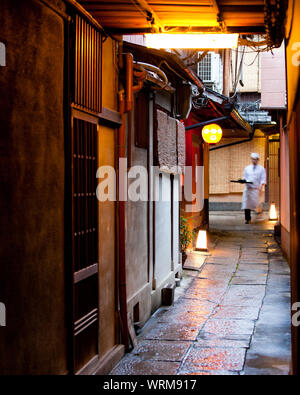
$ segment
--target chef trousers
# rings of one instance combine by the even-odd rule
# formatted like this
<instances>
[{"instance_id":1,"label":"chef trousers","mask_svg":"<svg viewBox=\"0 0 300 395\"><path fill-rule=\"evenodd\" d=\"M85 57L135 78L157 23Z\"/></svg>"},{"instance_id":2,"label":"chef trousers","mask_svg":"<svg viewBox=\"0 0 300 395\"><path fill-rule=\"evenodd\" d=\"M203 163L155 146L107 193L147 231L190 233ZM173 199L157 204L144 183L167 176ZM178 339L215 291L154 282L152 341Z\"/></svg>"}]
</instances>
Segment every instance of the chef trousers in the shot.
<instances>
[{"instance_id":1,"label":"chef trousers","mask_svg":"<svg viewBox=\"0 0 300 395\"><path fill-rule=\"evenodd\" d=\"M245 209L245 220L247 221L251 221L251 210L249 209Z\"/></svg>"}]
</instances>

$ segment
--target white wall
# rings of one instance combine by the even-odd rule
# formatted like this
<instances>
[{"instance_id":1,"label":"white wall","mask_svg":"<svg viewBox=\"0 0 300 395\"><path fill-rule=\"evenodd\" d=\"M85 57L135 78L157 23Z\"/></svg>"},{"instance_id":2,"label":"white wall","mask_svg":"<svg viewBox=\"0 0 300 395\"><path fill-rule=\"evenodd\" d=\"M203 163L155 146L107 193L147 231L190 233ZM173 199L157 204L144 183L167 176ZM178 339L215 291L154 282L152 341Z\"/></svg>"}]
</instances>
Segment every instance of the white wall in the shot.
<instances>
[{"instance_id":1,"label":"white wall","mask_svg":"<svg viewBox=\"0 0 300 395\"><path fill-rule=\"evenodd\" d=\"M162 283L172 270L171 261L171 188L170 175L166 173L157 173L155 176L155 181L160 187L160 191L163 192L163 199L169 200L167 201L162 201L162 200L155 202L155 253L154 251L155 259L155 265L154 276L157 288ZM159 197L162 197L161 193Z\"/></svg>"}]
</instances>

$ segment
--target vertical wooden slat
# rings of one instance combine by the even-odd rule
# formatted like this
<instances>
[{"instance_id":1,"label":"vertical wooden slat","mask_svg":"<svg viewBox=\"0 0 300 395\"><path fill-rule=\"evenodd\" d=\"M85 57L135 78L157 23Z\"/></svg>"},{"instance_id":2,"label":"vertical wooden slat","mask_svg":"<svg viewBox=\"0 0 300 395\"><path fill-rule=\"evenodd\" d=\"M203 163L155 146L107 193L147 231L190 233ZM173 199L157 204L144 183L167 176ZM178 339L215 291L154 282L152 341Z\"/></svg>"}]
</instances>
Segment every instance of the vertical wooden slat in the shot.
<instances>
[{"instance_id":1,"label":"vertical wooden slat","mask_svg":"<svg viewBox=\"0 0 300 395\"><path fill-rule=\"evenodd\" d=\"M86 104L88 109L92 108L90 106L90 45L91 47L90 32L91 28L90 24L87 24L87 102Z\"/></svg>"},{"instance_id":2,"label":"vertical wooden slat","mask_svg":"<svg viewBox=\"0 0 300 395\"><path fill-rule=\"evenodd\" d=\"M75 86L75 103L78 103L78 48L78 15L76 15L75 20L75 80L74 82Z\"/></svg>"},{"instance_id":3,"label":"vertical wooden slat","mask_svg":"<svg viewBox=\"0 0 300 395\"><path fill-rule=\"evenodd\" d=\"M83 65L82 72L82 95L81 104L84 108L85 106L85 97L84 93L85 89L85 47L86 49L85 40L85 23L83 19L82 26L82 36L83 40L82 47L82 67Z\"/></svg>"},{"instance_id":4,"label":"vertical wooden slat","mask_svg":"<svg viewBox=\"0 0 300 395\"><path fill-rule=\"evenodd\" d=\"M99 33L99 44L100 52L98 60L99 61L98 66L98 70L99 76L101 76L102 70L102 37ZM99 78L99 111L101 111L102 101L101 95L102 85L102 80L103 79Z\"/></svg>"},{"instance_id":5,"label":"vertical wooden slat","mask_svg":"<svg viewBox=\"0 0 300 395\"><path fill-rule=\"evenodd\" d=\"M97 79L95 88L96 92L97 100L96 106L98 112L99 110L99 88L98 90L99 84L99 77L98 62L100 50L99 45L99 33L97 32L96 46L97 50L96 63L95 72L96 70Z\"/></svg>"},{"instance_id":6,"label":"vertical wooden slat","mask_svg":"<svg viewBox=\"0 0 300 395\"><path fill-rule=\"evenodd\" d=\"M74 192L73 197L74 217L75 259L75 270L77 271L97 262L97 245L96 241L97 233L97 203L95 190L96 186L96 139L97 125L81 120L74 118L73 139L73 178Z\"/></svg>"},{"instance_id":7,"label":"vertical wooden slat","mask_svg":"<svg viewBox=\"0 0 300 395\"><path fill-rule=\"evenodd\" d=\"M81 21L81 40L80 55L81 59L80 82L80 102L79 104L83 106L84 104L83 92L84 90L84 22L82 18Z\"/></svg>"},{"instance_id":8,"label":"vertical wooden slat","mask_svg":"<svg viewBox=\"0 0 300 395\"><path fill-rule=\"evenodd\" d=\"M94 44L92 36L94 30L91 25L90 27L90 46L89 63L90 67L88 68L90 69L89 82L90 89L89 94L89 105L90 109L94 110L92 102L93 80L92 82L93 66L92 50L94 45Z\"/></svg>"},{"instance_id":9,"label":"vertical wooden slat","mask_svg":"<svg viewBox=\"0 0 300 395\"><path fill-rule=\"evenodd\" d=\"M89 214L88 207L88 179L89 175L88 168L88 134L90 126L90 124L86 122L85 133L85 184L85 214L85 254L86 252L85 257L86 266L90 265L89 264L88 253L89 255L88 246L88 241L89 237L88 228L88 218Z\"/></svg>"},{"instance_id":10,"label":"vertical wooden slat","mask_svg":"<svg viewBox=\"0 0 300 395\"><path fill-rule=\"evenodd\" d=\"M99 47L99 39L98 41L99 35L97 31L96 34L96 44L95 42L96 50L95 64L96 80L95 88L96 98L96 108L98 112L99 105L99 101L98 86L99 77L98 70L98 65Z\"/></svg>"},{"instance_id":11,"label":"vertical wooden slat","mask_svg":"<svg viewBox=\"0 0 300 395\"><path fill-rule=\"evenodd\" d=\"M93 209L92 213L93 217L92 216L93 242L93 261L96 262L98 261L98 211L97 209L98 205L96 197L96 186L97 156L96 157L97 149L97 126L95 125L93 129L92 142L92 193L93 191L92 199Z\"/></svg>"},{"instance_id":12,"label":"vertical wooden slat","mask_svg":"<svg viewBox=\"0 0 300 395\"><path fill-rule=\"evenodd\" d=\"M84 47L85 51L84 56L84 65L85 63L84 78L85 83L84 86L84 105L87 109L88 107L88 101L87 90L88 74L88 70L87 72L88 66L88 56L87 52L88 46L87 37L87 33L88 27L86 22L84 22L85 28L85 38L84 43L85 43Z\"/></svg>"},{"instance_id":13,"label":"vertical wooden slat","mask_svg":"<svg viewBox=\"0 0 300 395\"><path fill-rule=\"evenodd\" d=\"M79 270L80 266L80 231L81 233L80 225L81 227L80 220L80 203L81 199L80 180L80 146L81 148L80 139L80 125L81 121L77 119L76 126L76 137L75 137L77 141L77 172L76 176L77 182L77 199L75 207L76 208L75 219L76 226L77 232L77 241L76 246L77 244L76 259L76 270Z\"/></svg>"},{"instance_id":14,"label":"vertical wooden slat","mask_svg":"<svg viewBox=\"0 0 300 395\"><path fill-rule=\"evenodd\" d=\"M95 40L95 29L92 29L92 35L91 42L92 40L91 51L91 87L92 85L91 94L91 108L94 109L95 109L94 102L94 65L94 58Z\"/></svg>"},{"instance_id":15,"label":"vertical wooden slat","mask_svg":"<svg viewBox=\"0 0 300 395\"><path fill-rule=\"evenodd\" d=\"M93 111L97 113L101 112L101 94L102 80L101 76L102 70L102 37L100 32L83 18L77 15L75 16L75 52L74 61L75 65L74 98L74 103L83 108Z\"/></svg>"},{"instance_id":16,"label":"vertical wooden slat","mask_svg":"<svg viewBox=\"0 0 300 395\"><path fill-rule=\"evenodd\" d=\"M87 49L86 56L86 67L87 65L86 74L86 106L89 110L90 106L89 108L89 28L90 26L87 22L86 24L86 51Z\"/></svg>"}]
</instances>

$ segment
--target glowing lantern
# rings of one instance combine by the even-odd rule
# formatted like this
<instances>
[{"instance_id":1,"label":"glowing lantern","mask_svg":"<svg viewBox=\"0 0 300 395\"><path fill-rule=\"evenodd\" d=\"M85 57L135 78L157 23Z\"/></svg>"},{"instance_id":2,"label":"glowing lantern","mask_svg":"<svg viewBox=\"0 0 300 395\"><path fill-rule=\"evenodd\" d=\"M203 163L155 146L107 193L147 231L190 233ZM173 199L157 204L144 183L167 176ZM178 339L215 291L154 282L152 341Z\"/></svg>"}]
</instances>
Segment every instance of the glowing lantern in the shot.
<instances>
[{"instance_id":1,"label":"glowing lantern","mask_svg":"<svg viewBox=\"0 0 300 395\"><path fill-rule=\"evenodd\" d=\"M270 206L269 213L269 219L272 220L277 220L278 218L278 216L275 204L273 201Z\"/></svg>"},{"instance_id":2,"label":"glowing lantern","mask_svg":"<svg viewBox=\"0 0 300 395\"><path fill-rule=\"evenodd\" d=\"M210 124L205 126L204 126L202 130L202 136L205 142L209 144L215 144L219 142L221 140L222 136L222 130L220 126L216 124Z\"/></svg>"},{"instance_id":3,"label":"glowing lantern","mask_svg":"<svg viewBox=\"0 0 300 395\"><path fill-rule=\"evenodd\" d=\"M196 250L201 251L207 251L207 234L205 230L200 230L198 233L196 244Z\"/></svg>"}]
</instances>

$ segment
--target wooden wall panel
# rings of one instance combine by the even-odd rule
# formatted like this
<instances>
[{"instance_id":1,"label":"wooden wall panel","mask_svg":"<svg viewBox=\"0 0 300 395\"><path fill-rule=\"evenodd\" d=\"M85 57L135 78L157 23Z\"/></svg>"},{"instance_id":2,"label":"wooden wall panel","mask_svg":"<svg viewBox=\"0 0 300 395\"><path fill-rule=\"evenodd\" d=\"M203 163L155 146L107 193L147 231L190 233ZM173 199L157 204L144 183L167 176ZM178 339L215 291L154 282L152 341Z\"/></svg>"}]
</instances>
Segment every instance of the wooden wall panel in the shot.
<instances>
[{"instance_id":1,"label":"wooden wall panel","mask_svg":"<svg viewBox=\"0 0 300 395\"><path fill-rule=\"evenodd\" d=\"M265 138L254 138L253 140L242 144L221 149L220 150L210 151L210 194L219 194L242 193L244 189L243 185L234 183L230 183L230 180L242 178L245 166L251 163L250 158L251 152L257 152L260 156L260 164L265 167L265 145L266 143ZM218 145L223 145L244 139L233 139L225 138Z\"/></svg>"}]
</instances>

